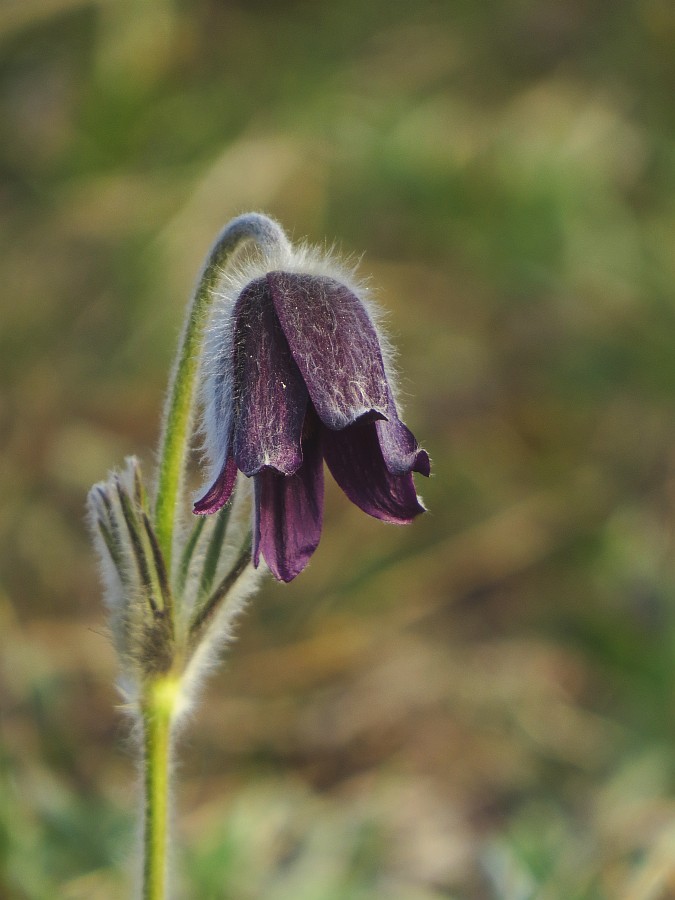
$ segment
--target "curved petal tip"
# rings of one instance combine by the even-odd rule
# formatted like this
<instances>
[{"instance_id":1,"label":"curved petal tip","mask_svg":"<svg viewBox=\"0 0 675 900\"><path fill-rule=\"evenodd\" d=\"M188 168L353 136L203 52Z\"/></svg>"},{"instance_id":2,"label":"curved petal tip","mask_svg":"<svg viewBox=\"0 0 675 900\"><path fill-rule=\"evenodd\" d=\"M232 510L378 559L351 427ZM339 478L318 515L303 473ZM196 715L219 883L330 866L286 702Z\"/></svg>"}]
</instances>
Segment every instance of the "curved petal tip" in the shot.
<instances>
[{"instance_id":1,"label":"curved petal tip","mask_svg":"<svg viewBox=\"0 0 675 900\"><path fill-rule=\"evenodd\" d=\"M429 477L431 468L429 455L426 450L420 449L417 454L415 460L412 471L416 472L426 477Z\"/></svg>"},{"instance_id":2,"label":"curved petal tip","mask_svg":"<svg viewBox=\"0 0 675 900\"><path fill-rule=\"evenodd\" d=\"M209 515L218 512L229 500L233 490L237 472L236 464L233 457L229 457L219 476L203 497L196 501L193 506L193 514L198 515Z\"/></svg>"}]
</instances>

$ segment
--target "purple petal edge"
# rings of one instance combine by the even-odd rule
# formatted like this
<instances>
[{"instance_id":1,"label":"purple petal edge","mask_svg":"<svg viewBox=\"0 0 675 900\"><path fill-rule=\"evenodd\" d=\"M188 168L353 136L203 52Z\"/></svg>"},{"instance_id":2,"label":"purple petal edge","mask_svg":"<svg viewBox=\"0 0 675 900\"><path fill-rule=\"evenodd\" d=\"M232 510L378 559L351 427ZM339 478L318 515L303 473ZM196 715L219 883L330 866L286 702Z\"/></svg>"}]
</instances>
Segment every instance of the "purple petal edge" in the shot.
<instances>
[{"instance_id":1,"label":"purple petal edge","mask_svg":"<svg viewBox=\"0 0 675 900\"><path fill-rule=\"evenodd\" d=\"M233 490L237 473L237 469L234 458L230 456L218 477L203 497L196 501L193 506L193 514L198 515L209 515L218 512L229 500Z\"/></svg>"}]
</instances>

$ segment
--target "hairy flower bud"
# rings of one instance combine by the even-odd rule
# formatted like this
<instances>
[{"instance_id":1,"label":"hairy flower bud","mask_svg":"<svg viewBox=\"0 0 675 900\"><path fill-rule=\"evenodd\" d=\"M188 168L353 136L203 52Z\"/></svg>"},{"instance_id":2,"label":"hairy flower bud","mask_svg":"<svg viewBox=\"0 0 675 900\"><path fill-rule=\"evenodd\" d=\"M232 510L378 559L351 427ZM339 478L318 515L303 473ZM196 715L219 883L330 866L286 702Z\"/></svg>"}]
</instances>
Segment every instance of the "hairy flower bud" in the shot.
<instances>
[{"instance_id":1,"label":"hairy flower bud","mask_svg":"<svg viewBox=\"0 0 675 900\"><path fill-rule=\"evenodd\" d=\"M211 329L210 356L204 390L206 444L213 471L211 486L195 504L193 512L202 515L216 512L229 500L238 470L254 480L253 560L257 567L261 554L276 578L290 582L306 565L320 540L323 506L323 460L349 499L370 515L390 523L407 524L424 509L416 493L411 472L429 475L429 457L400 419L378 331L366 305L365 290L327 259L303 249L294 253L283 250L278 259L267 257L262 265L248 267L232 279Z\"/></svg>"}]
</instances>

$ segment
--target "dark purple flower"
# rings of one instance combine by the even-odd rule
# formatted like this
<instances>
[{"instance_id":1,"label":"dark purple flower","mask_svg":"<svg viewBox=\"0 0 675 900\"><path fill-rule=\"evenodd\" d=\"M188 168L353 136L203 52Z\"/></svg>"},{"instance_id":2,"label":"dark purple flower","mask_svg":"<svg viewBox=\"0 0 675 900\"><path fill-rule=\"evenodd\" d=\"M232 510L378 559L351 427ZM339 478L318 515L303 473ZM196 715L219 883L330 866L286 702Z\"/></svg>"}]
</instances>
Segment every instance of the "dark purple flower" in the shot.
<instances>
[{"instance_id":1,"label":"dark purple flower","mask_svg":"<svg viewBox=\"0 0 675 900\"><path fill-rule=\"evenodd\" d=\"M225 352L221 352L211 381L212 393L206 426L218 473L214 483L194 507L195 514L213 514L229 500L238 470L254 480L255 515L252 556L257 567L261 553L276 578L290 582L305 566L320 541L323 501L323 460L349 499L370 515L389 523L406 524L424 510L415 491L412 472L429 475L429 457L399 418L385 368L377 332L360 298L340 281L321 275L274 271L250 281L239 293L228 321Z\"/></svg>"}]
</instances>

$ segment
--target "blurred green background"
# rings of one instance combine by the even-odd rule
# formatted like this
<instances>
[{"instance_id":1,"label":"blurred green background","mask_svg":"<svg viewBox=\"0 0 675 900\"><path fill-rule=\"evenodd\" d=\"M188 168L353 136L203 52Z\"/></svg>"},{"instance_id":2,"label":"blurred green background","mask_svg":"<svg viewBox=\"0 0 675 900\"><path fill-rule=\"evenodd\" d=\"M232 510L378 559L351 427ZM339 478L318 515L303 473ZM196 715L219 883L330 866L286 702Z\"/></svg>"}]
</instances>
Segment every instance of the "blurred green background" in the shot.
<instances>
[{"instance_id":1,"label":"blurred green background","mask_svg":"<svg viewBox=\"0 0 675 900\"><path fill-rule=\"evenodd\" d=\"M675 105L675 8L670 0L456 0L297 2L205 0L1 0L0 5L0 673L0 897L19 900L124 898L131 892L138 794L132 745L113 684L116 672L82 510L87 488L132 451L150 468L167 374L187 297L210 242L226 219L249 208L269 211L294 235L363 255L400 352L406 420L433 457L434 477L418 484L431 511L408 529L389 528L363 515L330 485L324 537L309 569L288 587L269 583L243 620L225 666L213 678L181 748L175 825L178 897L212 900L431 900L435 898L535 898L657 900L675 896L675 307Z\"/></svg>"}]
</instances>

